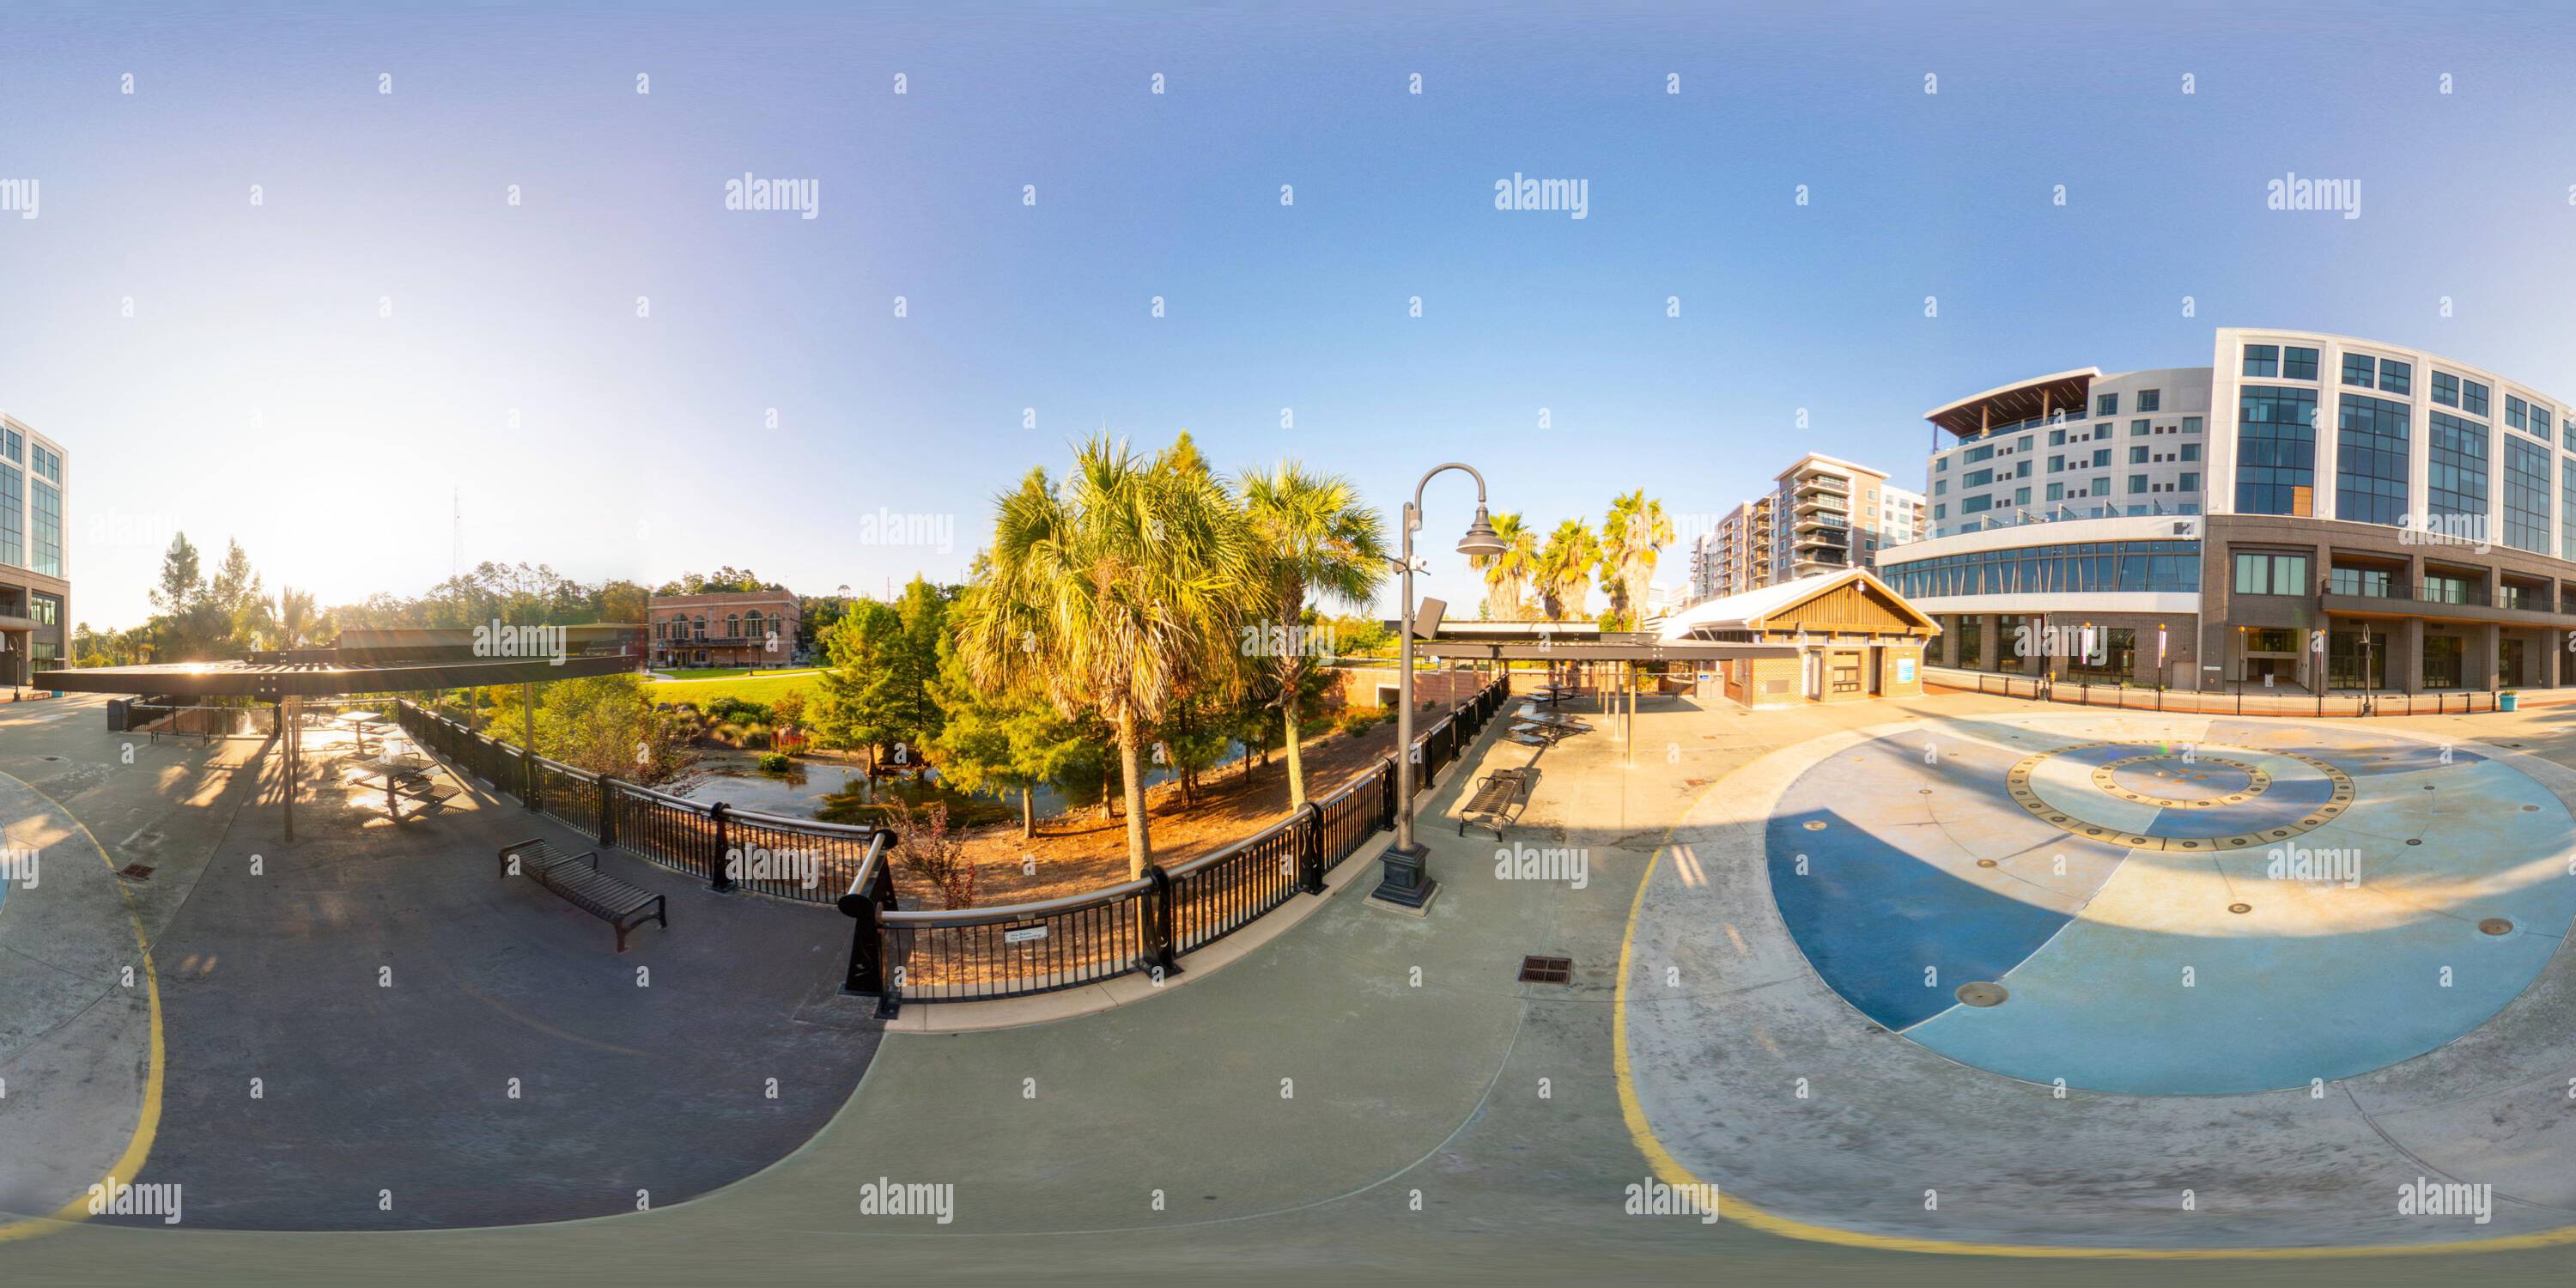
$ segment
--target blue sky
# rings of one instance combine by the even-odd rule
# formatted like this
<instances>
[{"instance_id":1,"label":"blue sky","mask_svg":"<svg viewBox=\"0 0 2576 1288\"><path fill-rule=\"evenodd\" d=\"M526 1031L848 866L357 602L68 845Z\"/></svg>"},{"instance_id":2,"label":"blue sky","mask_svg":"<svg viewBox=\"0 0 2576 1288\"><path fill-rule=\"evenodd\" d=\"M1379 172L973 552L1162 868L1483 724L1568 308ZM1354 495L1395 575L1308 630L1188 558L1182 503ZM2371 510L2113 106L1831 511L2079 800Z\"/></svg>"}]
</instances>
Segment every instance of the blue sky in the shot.
<instances>
[{"instance_id":1,"label":"blue sky","mask_svg":"<svg viewBox=\"0 0 2576 1288\"><path fill-rule=\"evenodd\" d=\"M2301 326L2406 341L2576 395L2576 113L2568 19L2440 4L2289 13L2000 5L1937 13L1918 7L1164 11L1134 6L568 10L51 9L0 14L0 176L41 182L38 218L0 217L0 405L68 446L75 619L131 625L170 529L215 549L237 535L269 576L338 600L425 589L451 567L451 494L464 512L464 555L651 581L730 562L810 591L963 573L999 490L1101 426L1152 446L1187 428L1225 469L1292 455L1351 476L1390 514L1428 465L1463 458L1542 530L1642 485L1687 526L1750 496L1805 449L1881 464L1919 486L1928 406L2045 370L2203 365L2216 325ZM1428 592L1471 606L1477 593L1448 547L1472 501L1459 478L1432 485ZM2266 211L2264 184L2289 173L2360 181L2362 218ZM1516 173L1587 181L1588 216L1494 210L1493 182ZM724 181L744 174L818 182L818 218L723 209ZM953 518L950 548L873 539L877 513Z\"/></svg>"}]
</instances>

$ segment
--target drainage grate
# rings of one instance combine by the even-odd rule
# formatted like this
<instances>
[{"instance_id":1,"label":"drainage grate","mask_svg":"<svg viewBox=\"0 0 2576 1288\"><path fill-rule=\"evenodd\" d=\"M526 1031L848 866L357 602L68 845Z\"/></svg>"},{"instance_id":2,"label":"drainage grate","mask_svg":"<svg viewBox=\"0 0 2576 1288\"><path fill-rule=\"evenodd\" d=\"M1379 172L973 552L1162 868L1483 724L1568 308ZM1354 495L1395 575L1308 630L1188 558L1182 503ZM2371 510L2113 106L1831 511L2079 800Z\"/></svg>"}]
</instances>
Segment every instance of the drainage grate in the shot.
<instances>
[{"instance_id":1,"label":"drainage grate","mask_svg":"<svg viewBox=\"0 0 2576 1288\"><path fill-rule=\"evenodd\" d=\"M148 881L155 870L153 866L135 863L125 866L116 873L121 878L137 881Z\"/></svg>"},{"instance_id":2,"label":"drainage grate","mask_svg":"<svg viewBox=\"0 0 2576 1288\"><path fill-rule=\"evenodd\" d=\"M2249 914L2252 910L2252 905L2242 902L2228 904L2228 911L2233 914Z\"/></svg>"},{"instance_id":3,"label":"drainage grate","mask_svg":"<svg viewBox=\"0 0 2576 1288\"><path fill-rule=\"evenodd\" d=\"M1975 1007L1993 1007L2001 1004L2008 999L2007 990L2000 984L1988 982L1970 982L1959 986L1954 994L1961 1003Z\"/></svg>"},{"instance_id":4,"label":"drainage grate","mask_svg":"<svg viewBox=\"0 0 2576 1288\"><path fill-rule=\"evenodd\" d=\"M1572 962L1569 957L1532 955L1524 958L1518 978L1520 982L1570 984Z\"/></svg>"},{"instance_id":5,"label":"drainage grate","mask_svg":"<svg viewBox=\"0 0 2576 1288\"><path fill-rule=\"evenodd\" d=\"M2511 933L2513 925L2508 918L2485 918L2478 923L2479 931L2490 936L2501 936Z\"/></svg>"}]
</instances>

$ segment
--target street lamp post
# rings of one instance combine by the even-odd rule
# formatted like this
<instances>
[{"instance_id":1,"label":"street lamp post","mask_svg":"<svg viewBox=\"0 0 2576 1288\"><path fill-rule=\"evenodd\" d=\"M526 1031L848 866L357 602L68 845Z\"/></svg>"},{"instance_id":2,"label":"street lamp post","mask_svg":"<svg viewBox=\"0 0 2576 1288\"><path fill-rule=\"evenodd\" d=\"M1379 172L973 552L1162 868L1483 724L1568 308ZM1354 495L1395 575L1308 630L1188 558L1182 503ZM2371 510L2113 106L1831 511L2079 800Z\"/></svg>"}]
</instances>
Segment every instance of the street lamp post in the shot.
<instances>
[{"instance_id":1,"label":"street lamp post","mask_svg":"<svg viewBox=\"0 0 2576 1288\"><path fill-rule=\"evenodd\" d=\"M1433 468L1418 482L1415 497L1405 506L1401 521L1401 553L1394 561L1400 573L1398 748L1396 754L1397 800L1395 812L1396 841L1383 855L1383 880L1371 897L1409 908L1423 908L1436 888L1424 869L1426 853L1414 838L1412 801L1415 781L1413 735L1414 691L1414 653L1413 532L1419 527L1422 493L1432 477L1452 469L1469 473L1476 481L1478 502L1474 520L1456 550L1473 558L1500 554L1506 547L1492 529L1487 512L1485 483L1480 473L1467 464L1451 462Z\"/></svg>"}]
</instances>

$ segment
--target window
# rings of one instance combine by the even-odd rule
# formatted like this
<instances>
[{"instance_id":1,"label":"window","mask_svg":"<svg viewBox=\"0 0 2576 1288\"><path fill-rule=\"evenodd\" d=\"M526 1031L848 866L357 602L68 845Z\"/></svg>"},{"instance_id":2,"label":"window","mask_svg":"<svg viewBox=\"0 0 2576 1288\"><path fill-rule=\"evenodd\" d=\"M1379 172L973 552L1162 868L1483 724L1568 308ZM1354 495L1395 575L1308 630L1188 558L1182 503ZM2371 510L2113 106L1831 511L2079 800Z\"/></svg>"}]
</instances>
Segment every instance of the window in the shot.
<instances>
[{"instance_id":1,"label":"window","mask_svg":"<svg viewBox=\"0 0 2576 1288\"><path fill-rule=\"evenodd\" d=\"M2576 561L2576 456L2561 460L2561 514L2569 521L2562 522L2559 539L2559 557Z\"/></svg>"},{"instance_id":2,"label":"window","mask_svg":"<svg viewBox=\"0 0 2576 1288\"><path fill-rule=\"evenodd\" d=\"M2462 687L2464 639L2458 636L2434 636L2428 634L2423 640L2422 687L2434 689L2448 689Z\"/></svg>"},{"instance_id":3,"label":"window","mask_svg":"<svg viewBox=\"0 0 2576 1288\"><path fill-rule=\"evenodd\" d=\"M2150 431L2150 422L2146 420L2133 420L2131 424L2130 432L2132 436L2147 436Z\"/></svg>"},{"instance_id":4,"label":"window","mask_svg":"<svg viewBox=\"0 0 2576 1288\"><path fill-rule=\"evenodd\" d=\"M1984 486L1992 482L1994 471L1990 468L1970 472L1963 479L1963 488L1974 488Z\"/></svg>"},{"instance_id":5,"label":"window","mask_svg":"<svg viewBox=\"0 0 2576 1288\"><path fill-rule=\"evenodd\" d=\"M2110 463L2111 451L2108 447L2094 450L2091 460L2092 468L2106 468Z\"/></svg>"},{"instance_id":6,"label":"window","mask_svg":"<svg viewBox=\"0 0 2576 1288\"><path fill-rule=\"evenodd\" d=\"M2094 415L2100 418L2118 415L2119 398L2117 393L2104 393L2096 396Z\"/></svg>"},{"instance_id":7,"label":"window","mask_svg":"<svg viewBox=\"0 0 2576 1288\"><path fill-rule=\"evenodd\" d=\"M2431 376L2430 396L2435 403L2456 408L2459 404L2459 378L2454 375L2436 370Z\"/></svg>"},{"instance_id":8,"label":"window","mask_svg":"<svg viewBox=\"0 0 2576 1288\"><path fill-rule=\"evenodd\" d=\"M58 484L60 480L60 461L59 456L40 445L31 445L30 467L34 476L52 481Z\"/></svg>"},{"instance_id":9,"label":"window","mask_svg":"<svg viewBox=\"0 0 2576 1288\"><path fill-rule=\"evenodd\" d=\"M2114 590L2198 593L2200 543L2187 540L2137 541L2043 545L1976 552L1911 561L1893 569L1888 578L1898 593L1913 597L2002 594L2110 592Z\"/></svg>"},{"instance_id":10,"label":"window","mask_svg":"<svg viewBox=\"0 0 2576 1288\"><path fill-rule=\"evenodd\" d=\"M2308 593L2308 556L2304 554L2284 554L2239 551L2234 556L2233 593L2241 595L2303 595Z\"/></svg>"},{"instance_id":11,"label":"window","mask_svg":"<svg viewBox=\"0 0 2576 1288\"><path fill-rule=\"evenodd\" d=\"M2383 392L2406 396L2411 394L2411 364L2382 358L2379 363L2379 388Z\"/></svg>"},{"instance_id":12,"label":"window","mask_svg":"<svg viewBox=\"0 0 2576 1288\"><path fill-rule=\"evenodd\" d=\"M2547 443L2509 437L2505 443L2504 504L2504 542L2508 547L2545 554L2550 551L2550 461L2553 454Z\"/></svg>"},{"instance_id":13,"label":"window","mask_svg":"<svg viewBox=\"0 0 2576 1288\"><path fill-rule=\"evenodd\" d=\"M2135 411L2142 413L2152 413L2160 410L2160 389L2146 389L2137 392Z\"/></svg>"},{"instance_id":14,"label":"window","mask_svg":"<svg viewBox=\"0 0 2576 1288\"><path fill-rule=\"evenodd\" d=\"M23 436L18 432L0 424L0 459L16 462L23 460Z\"/></svg>"},{"instance_id":15,"label":"window","mask_svg":"<svg viewBox=\"0 0 2576 1288\"><path fill-rule=\"evenodd\" d=\"M1944 457L1935 461L1935 472L1946 472L1950 464L1950 458Z\"/></svg>"},{"instance_id":16,"label":"window","mask_svg":"<svg viewBox=\"0 0 2576 1288\"><path fill-rule=\"evenodd\" d=\"M2488 492L2488 433L2487 428L2443 413L2430 413L2426 519L2453 534L2484 539Z\"/></svg>"},{"instance_id":17,"label":"window","mask_svg":"<svg viewBox=\"0 0 2576 1288\"><path fill-rule=\"evenodd\" d=\"M2369 388L2374 385L2375 360L2367 356L2347 353L2343 358L2342 379L2343 384Z\"/></svg>"},{"instance_id":18,"label":"window","mask_svg":"<svg viewBox=\"0 0 2576 1288\"><path fill-rule=\"evenodd\" d=\"M26 566L22 533L24 528L24 484L21 470L0 463L0 564Z\"/></svg>"},{"instance_id":19,"label":"window","mask_svg":"<svg viewBox=\"0 0 2576 1288\"><path fill-rule=\"evenodd\" d=\"M2058 502L2064 500L2064 486L2062 482L2051 482L2046 485L2045 500L2049 502Z\"/></svg>"},{"instance_id":20,"label":"window","mask_svg":"<svg viewBox=\"0 0 2576 1288\"><path fill-rule=\"evenodd\" d=\"M2397 526L2407 511L2409 472L2409 411L2403 404L2361 395L2342 394L2337 443L2336 517L2347 521Z\"/></svg>"},{"instance_id":21,"label":"window","mask_svg":"<svg viewBox=\"0 0 2576 1288\"><path fill-rule=\"evenodd\" d=\"M2184 473L2180 475L2179 484L2180 490L2187 492L2198 492L2200 485L2200 476L2196 473Z\"/></svg>"},{"instance_id":22,"label":"window","mask_svg":"<svg viewBox=\"0 0 2576 1288\"><path fill-rule=\"evenodd\" d=\"M1965 497L1962 502L1962 514L1969 514L1985 512L1991 508L1993 498L1983 495Z\"/></svg>"},{"instance_id":23,"label":"window","mask_svg":"<svg viewBox=\"0 0 2576 1288\"><path fill-rule=\"evenodd\" d=\"M1961 457L1965 463L1973 464L1990 459L1995 455L1995 444L1983 444L1971 448Z\"/></svg>"},{"instance_id":24,"label":"window","mask_svg":"<svg viewBox=\"0 0 2576 1288\"><path fill-rule=\"evenodd\" d=\"M2314 481L2316 391L2294 388L2248 386L2241 390L2236 510L2252 514L2308 515L2311 511L2311 491Z\"/></svg>"},{"instance_id":25,"label":"window","mask_svg":"<svg viewBox=\"0 0 2576 1288\"><path fill-rule=\"evenodd\" d=\"M2488 386L2475 381L2462 379L2461 409L2466 413L2484 419L2490 415L2490 398Z\"/></svg>"},{"instance_id":26,"label":"window","mask_svg":"<svg viewBox=\"0 0 2576 1288\"><path fill-rule=\"evenodd\" d=\"M2540 404L2534 404L2531 409L2531 433L2545 442L2550 438L2552 412Z\"/></svg>"},{"instance_id":27,"label":"window","mask_svg":"<svg viewBox=\"0 0 2576 1288\"><path fill-rule=\"evenodd\" d=\"M2529 430L2528 404L2519 397L2508 395L2506 402L2505 424L2510 428L2518 430Z\"/></svg>"},{"instance_id":28,"label":"window","mask_svg":"<svg viewBox=\"0 0 2576 1288\"><path fill-rule=\"evenodd\" d=\"M2147 476L2142 474L2132 474L2127 477L2127 492L2132 495L2145 493L2147 489Z\"/></svg>"},{"instance_id":29,"label":"window","mask_svg":"<svg viewBox=\"0 0 2576 1288\"><path fill-rule=\"evenodd\" d=\"M2053 455L2049 458L2048 471L2053 474L2063 472L2065 467L2065 457L2061 455Z\"/></svg>"},{"instance_id":30,"label":"window","mask_svg":"<svg viewBox=\"0 0 2576 1288\"><path fill-rule=\"evenodd\" d=\"M30 593L29 619L41 626L58 625L60 621L61 601L54 596Z\"/></svg>"},{"instance_id":31,"label":"window","mask_svg":"<svg viewBox=\"0 0 2576 1288\"><path fill-rule=\"evenodd\" d=\"M2330 569L2328 576L2328 592L2337 595L2382 598L2391 597L2393 586L2393 573L2387 569L2337 567Z\"/></svg>"},{"instance_id":32,"label":"window","mask_svg":"<svg viewBox=\"0 0 2576 1288\"><path fill-rule=\"evenodd\" d=\"M2145 446L2134 446L2130 449L2129 464L2138 464L2149 463L2149 448Z\"/></svg>"},{"instance_id":33,"label":"window","mask_svg":"<svg viewBox=\"0 0 2576 1288\"><path fill-rule=\"evenodd\" d=\"M2031 499L2031 488L2024 486L2015 489L2014 504L2018 506L2027 506Z\"/></svg>"},{"instance_id":34,"label":"window","mask_svg":"<svg viewBox=\"0 0 2576 1288\"><path fill-rule=\"evenodd\" d=\"M1982 620L1976 617L1964 616L1957 619L1958 663L1963 668L1974 668L1980 665Z\"/></svg>"},{"instance_id":35,"label":"window","mask_svg":"<svg viewBox=\"0 0 2576 1288\"><path fill-rule=\"evenodd\" d=\"M1947 479L1935 479L1933 489L1933 495L1937 496L1946 495Z\"/></svg>"},{"instance_id":36,"label":"window","mask_svg":"<svg viewBox=\"0 0 2576 1288\"><path fill-rule=\"evenodd\" d=\"M2186 417L2182 419L2181 430L2182 434L2198 434L2202 432L2203 426L2202 417Z\"/></svg>"},{"instance_id":37,"label":"window","mask_svg":"<svg viewBox=\"0 0 2576 1288\"><path fill-rule=\"evenodd\" d=\"M62 576L61 547L61 510L59 490L53 485L37 480L30 480L30 541L32 557L28 565L35 573L58 578ZM40 449L35 450L40 464L46 454Z\"/></svg>"},{"instance_id":38,"label":"window","mask_svg":"<svg viewBox=\"0 0 2576 1288\"><path fill-rule=\"evenodd\" d=\"M2444 573L2426 572L2418 597L2431 602L2462 604L2473 602L2471 583L2466 577Z\"/></svg>"},{"instance_id":39,"label":"window","mask_svg":"<svg viewBox=\"0 0 2576 1288\"><path fill-rule=\"evenodd\" d=\"M2242 376L2269 379L2279 377L2279 345L2244 345Z\"/></svg>"},{"instance_id":40,"label":"window","mask_svg":"<svg viewBox=\"0 0 2576 1288\"><path fill-rule=\"evenodd\" d=\"M2185 462L2196 462L2201 460L2201 445L2197 443L2187 443L2181 445L2179 459Z\"/></svg>"},{"instance_id":41,"label":"window","mask_svg":"<svg viewBox=\"0 0 2576 1288\"><path fill-rule=\"evenodd\" d=\"M1936 503L1934 507L1934 516L1935 520L1946 518L1946 503Z\"/></svg>"},{"instance_id":42,"label":"window","mask_svg":"<svg viewBox=\"0 0 2576 1288\"><path fill-rule=\"evenodd\" d=\"M2286 378L2312 381L2317 379L2319 352L2315 347L2288 346L2284 349L2281 375Z\"/></svg>"}]
</instances>

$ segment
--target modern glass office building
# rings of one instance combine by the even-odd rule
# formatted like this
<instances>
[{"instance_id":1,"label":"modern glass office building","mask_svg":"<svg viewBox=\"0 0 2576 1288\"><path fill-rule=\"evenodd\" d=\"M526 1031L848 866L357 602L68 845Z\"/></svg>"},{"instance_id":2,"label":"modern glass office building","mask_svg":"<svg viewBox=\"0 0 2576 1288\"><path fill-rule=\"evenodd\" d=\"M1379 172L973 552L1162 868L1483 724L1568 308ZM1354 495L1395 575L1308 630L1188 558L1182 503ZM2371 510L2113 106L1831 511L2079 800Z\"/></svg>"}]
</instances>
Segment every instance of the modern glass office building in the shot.
<instances>
[{"instance_id":1,"label":"modern glass office building","mask_svg":"<svg viewBox=\"0 0 2576 1288\"><path fill-rule=\"evenodd\" d=\"M2257 687L2421 692L2576 684L2568 643L2576 616L2576 407L2498 373L2407 346L2313 332L2218 328L2211 366L2111 373L2085 367L1998 387L1926 412L1937 436L1927 471L1931 538L1881 555L1882 577L1945 627L1932 664L2183 688Z\"/></svg>"},{"instance_id":2,"label":"modern glass office building","mask_svg":"<svg viewBox=\"0 0 2576 1288\"><path fill-rule=\"evenodd\" d=\"M34 670L54 669L69 652L69 590L65 560L65 493L68 475L67 455L61 447L12 417L0 414L0 685L25 685Z\"/></svg>"}]
</instances>

